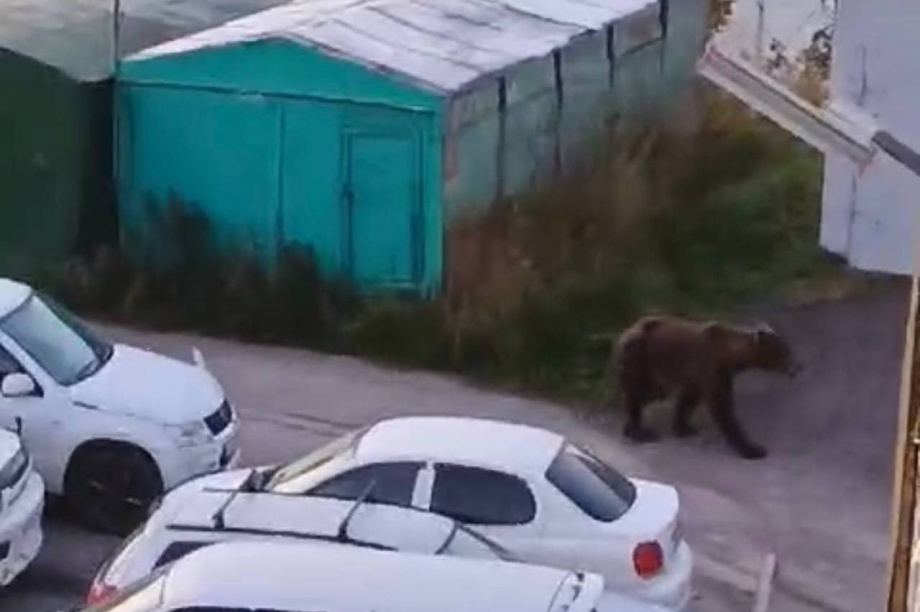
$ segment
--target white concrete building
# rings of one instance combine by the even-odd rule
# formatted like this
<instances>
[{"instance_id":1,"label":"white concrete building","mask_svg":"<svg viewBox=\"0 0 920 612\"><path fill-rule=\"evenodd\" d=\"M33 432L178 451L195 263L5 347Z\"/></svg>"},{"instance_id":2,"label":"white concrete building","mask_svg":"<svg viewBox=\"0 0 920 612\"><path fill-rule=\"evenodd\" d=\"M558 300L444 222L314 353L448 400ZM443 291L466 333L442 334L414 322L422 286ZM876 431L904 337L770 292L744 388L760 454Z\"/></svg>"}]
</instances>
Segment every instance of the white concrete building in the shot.
<instances>
[{"instance_id":1,"label":"white concrete building","mask_svg":"<svg viewBox=\"0 0 920 612\"><path fill-rule=\"evenodd\" d=\"M700 73L826 154L820 237L820 246L845 258L851 266L862 270L907 275L920 266L920 245L916 245L920 199L920 95L920 4L914 0L839 0L834 37L829 101L826 108L818 109L798 97L746 58L742 48L719 39L707 49L699 65Z\"/></svg>"},{"instance_id":2,"label":"white concrete building","mask_svg":"<svg viewBox=\"0 0 920 612\"><path fill-rule=\"evenodd\" d=\"M887 131L915 150L920 149L920 4L914 0L839 0L830 86L833 103L843 108L853 107L871 115L879 128ZM917 261L918 249L916 245L918 213L920 209L920 178L884 153L877 153L864 169L840 153L829 153L826 157L820 243L825 248L846 258L855 268L908 275Z\"/></svg>"}]
</instances>

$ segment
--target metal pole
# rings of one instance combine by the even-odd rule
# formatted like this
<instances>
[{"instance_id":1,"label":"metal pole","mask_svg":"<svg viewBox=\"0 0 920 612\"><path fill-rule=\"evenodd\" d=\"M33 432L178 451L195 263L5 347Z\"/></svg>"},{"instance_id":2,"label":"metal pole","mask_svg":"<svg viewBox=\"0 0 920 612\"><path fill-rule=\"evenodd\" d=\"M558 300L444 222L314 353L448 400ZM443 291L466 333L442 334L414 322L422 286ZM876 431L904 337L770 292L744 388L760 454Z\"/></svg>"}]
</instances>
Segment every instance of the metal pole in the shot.
<instances>
[{"instance_id":1,"label":"metal pole","mask_svg":"<svg viewBox=\"0 0 920 612\"><path fill-rule=\"evenodd\" d=\"M120 53L121 7L121 0L113 0L112 35L112 80L111 85L112 135L111 145L112 157L111 161L112 167L112 193L116 212L119 206L118 202L120 191L120 107L118 91L119 79ZM118 231L118 242L121 243L120 235L121 231L119 226Z\"/></svg>"},{"instance_id":2,"label":"metal pole","mask_svg":"<svg viewBox=\"0 0 920 612\"><path fill-rule=\"evenodd\" d=\"M758 12L755 42L756 47L755 52L756 63L759 69L763 67L764 38L765 18L765 0L757 0L757 6Z\"/></svg>"},{"instance_id":3,"label":"metal pole","mask_svg":"<svg viewBox=\"0 0 920 612\"><path fill-rule=\"evenodd\" d=\"M917 305L918 279L915 271L911 286L911 303L905 337L904 366L902 372L901 405L899 415L898 438L895 456L895 468L891 551L887 589L887 612L906 612L910 585L910 559L914 533L913 526L916 503L917 447L914 437L920 399L918 384L920 380L920 362L917 353L918 312Z\"/></svg>"},{"instance_id":4,"label":"metal pole","mask_svg":"<svg viewBox=\"0 0 920 612\"><path fill-rule=\"evenodd\" d=\"M113 75L117 75L120 53L120 30L121 0L113 0L112 35L112 69Z\"/></svg>"}]
</instances>

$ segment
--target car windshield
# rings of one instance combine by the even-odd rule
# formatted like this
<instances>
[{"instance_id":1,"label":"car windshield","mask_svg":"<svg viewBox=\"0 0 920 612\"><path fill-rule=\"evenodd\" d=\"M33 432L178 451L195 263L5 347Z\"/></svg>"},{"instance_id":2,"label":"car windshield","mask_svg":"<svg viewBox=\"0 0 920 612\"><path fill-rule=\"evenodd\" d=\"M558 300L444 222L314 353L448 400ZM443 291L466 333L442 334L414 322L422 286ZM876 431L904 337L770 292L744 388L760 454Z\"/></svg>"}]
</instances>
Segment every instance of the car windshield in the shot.
<instances>
[{"instance_id":1,"label":"car windshield","mask_svg":"<svg viewBox=\"0 0 920 612\"><path fill-rule=\"evenodd\" d=\"M636 486L626 477L602 461L585 451L567 443L559 453L546 472L546 477L550 482L588 515L600 521L610 522L619 518L633 505L636 497Z\"/></svg>"},{"instance_id":2,"label":"car windshield","mask_svg":"<svg viewBox=\"0 0 920 612\"><path fill-rule=\"evenodd\" d=\"M357 443L360 437L368 428L363 428L348 433L332 441L301 458L290 463L281 466L271 474L263 488L267 490L272 490L309 472L352 449Z\"/></svg>"},{"instance_id":3,"label":"car windshield","mask_svg":"<svg viewBox=\"0 0 920 612\"><path fill-rule=\"evenodd\" d=\"M110 359L113 349L111 345L96 336L73 315L47 297L33 294L26 302L0 321L0 329L17 343L50 376L58 383L65 386L73 385L93 375Z\"/></svg>"}]
</instances>

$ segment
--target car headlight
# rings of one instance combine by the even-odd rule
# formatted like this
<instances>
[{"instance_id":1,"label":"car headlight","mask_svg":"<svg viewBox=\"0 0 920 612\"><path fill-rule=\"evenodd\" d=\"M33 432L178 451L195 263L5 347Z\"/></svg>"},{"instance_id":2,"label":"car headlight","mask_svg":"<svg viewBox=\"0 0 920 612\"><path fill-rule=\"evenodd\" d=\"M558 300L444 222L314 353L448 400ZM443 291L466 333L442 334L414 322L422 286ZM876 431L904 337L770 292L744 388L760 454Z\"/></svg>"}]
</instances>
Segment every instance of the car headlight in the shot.
<instances>
[{"instance_id":1,"label":"car headlight","mask_svg":"<svg viewBox=\"0 0 920 612\"><path fill-rule=\"evenodd\" d=\"M13 487L21 479L28 468L29 460L29 456L24 448L20 448L12 458L0 470L0 511L4 510L6 498L5 490Z\"/></svg>"},{"instance_id":2,"label":"car headlight","mask_svg":"<svg viewBox=\"0 0 920 612\"><path fill-rule=\"evenodd\" d=\"M17 483L27 468L29 459L25 449L20 448L17 452L0 471L0 489L5 489L10 487Z\"/></svg>"},{"instance_id":3,"label":"car headlight","mask_svg":"<svg viewBox=\"0 0 920 612\"><path fill-rule=\"evenodd\" d=\"M205 444L211 441L212 437L206 425L201 421L197 421L172 427L177 443L181 447L190 447Z\"/></svg>"}]
</instances>

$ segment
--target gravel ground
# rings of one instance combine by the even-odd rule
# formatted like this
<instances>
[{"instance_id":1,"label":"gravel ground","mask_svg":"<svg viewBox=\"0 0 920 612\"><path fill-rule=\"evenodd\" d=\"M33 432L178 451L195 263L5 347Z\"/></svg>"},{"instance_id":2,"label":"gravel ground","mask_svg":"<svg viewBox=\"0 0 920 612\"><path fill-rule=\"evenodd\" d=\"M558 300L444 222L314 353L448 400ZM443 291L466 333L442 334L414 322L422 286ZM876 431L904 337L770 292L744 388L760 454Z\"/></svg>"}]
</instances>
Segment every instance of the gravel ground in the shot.
<instances>
[{"instance_id":1,"label":"gravel ground","mask_svg":"<svg viewBox=\"0 0 920 612\"><path fill-rule=\"evenodd\" d=\"M571 437L632 474L671 482L681 491L683 528L699 559L693 612L732 612L751 608L751 597L739 583L709 569L715 561L752 577L765 553L776 553L779 564L771 610L785 612L840 611L865 612L881 607L887 547L891 468L903 328L907 307L907 283L891 281L858 298L808 307L764 307L756 311L790 337L807 365L805 373L793 382L748 374L738 384L739 414L752 435L772 452L764 462L747 462L732 456L700 411L701 436L686 441L667 437L655 445L636 447L618 436L621 414L591 421L557 405L476 388L450 377L380 368L355 359L177 335L150 334L112 327L106 330L115 338L189 360L192 346L199 346L245 419L241 439L245 465L281 460L303 453L344 430L386 416L408 414L453 414L491 417L545 426ZM46 518L46 543L36 563L0 597L0 612L52 612L79 602L96 567L117 544L117 540L82 531L52 504ZM668 413L655 414L663 428Z\"/></svg>"}]
</instances>

